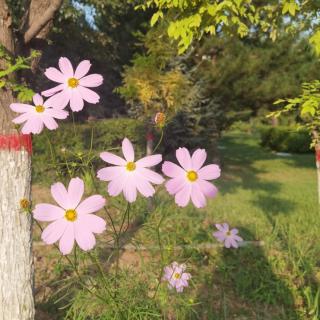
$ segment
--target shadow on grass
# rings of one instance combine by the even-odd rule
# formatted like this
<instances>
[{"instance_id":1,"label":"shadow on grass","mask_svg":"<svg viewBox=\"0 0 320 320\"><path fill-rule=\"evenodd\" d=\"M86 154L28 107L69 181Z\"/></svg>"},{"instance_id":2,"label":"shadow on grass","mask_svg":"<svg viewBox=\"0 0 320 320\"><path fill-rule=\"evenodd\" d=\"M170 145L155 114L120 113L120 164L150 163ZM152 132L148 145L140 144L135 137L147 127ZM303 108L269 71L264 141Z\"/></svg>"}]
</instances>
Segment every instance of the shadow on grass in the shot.
<instances>
[{"instance_id":1,"label":"shadow on grass","mask_svg":"<svg viewBox=\"0 0 320 320\"><path fill-rule=\"evenodd\" d=\"M270 182L259 179L258 175L267 172L266 170L256 168L254 165L255 162L261 160L274 160L278 158L270 153L265 152L251 136L246 135L244 136L227 136L222 139L222 143L225 148L221 151L222 157L222 172L224 175L219 183L220 187L220 191L222 194L235 192L239 188L253 190L261 190L273 192L278 192L280 189L280 184L276 182Z\"/></svg>"},{"instance_id":2,"label":"shadow on grass","mask_svg":"<svg viewBox=\"0 0 320 320\"><path fill-rule=\"evenodd\" d=\"M217 260L214 268L210 273L210 277L206 279L206 284L198 290L198 300L202 302L198 307L197 312L200 319L212 319L221 320L242 319L253 320L257 319L266 320L296 320L300 319L295 310L293 295L285 282L274 274L271 266L263 252L263 248L253 245L249 245L238 249L229 249L223 248L214 254L213 260ZM253 236L248 229L243 229L239 231L248 240L254 240Z\"/></svg>"},{"instance_id":3,"label":"shadow on grass","mask_svg":"<svg viewBox=\"0 0 320 320\"><path fill-rule=\"evenodd\" d=\"M266 194L264 195L258 194L252 202L255 206L260 208L263 212L274 229L276 223L275 221L275 217L280 214L290 214L290 212L294 211L295 205L295 201L280 198L271 194L271 195Z\"/></svg>"},{"instance_id":4,"label":"shadow on grass","mask_svg":"<svg viewBox=\"0 0 320 320\"><path fill-rule=\"evenodd\" d=\"M286 159L285 163L292 166L299 168L308 168L316 170L316 165L314 157L312 154L296 154L291 157Z\"/></svg>"},{"instance_id":5,"label":"shadow on grass","mask_svg":"<svg viewBox=\"0 0 320 320\"><path fill-rule=\"evenodd\" d=\"M312 155L293 155L287 158L280 158L276 155L260 147L257 140L251 136L242 134L243 135L229 135L223 138L222 143L225 148L222 153L226 173L219 184L221 193L232 193L239 189L251 190L255 195L253 200L249 200L254 206L259 208L266 217L275 231L275 236L279 241L284 252L296 252L295 247L290 243L285 228L276 228L277 216L281 214L287 215L294 211L297 204L294 199L281 199L281 183L276 180L268 181L259 177L270 172L270 168L274 168L281 174L283 164L300 168L314 168L314 160ZM247 247L239 249L239 255L236 251L224 250L222 262L218 266L217 270L213 277L220 276L224 281L221 287L229 288L231 297L230 305L237 304L237 299L243 299L243 310L249 311L246 319L300 319L295 309L293 296L285 282L274 274L261 248L253 247ZM221 299L218 319L230 319L231 315L226 316L228 302L225 291ZM312 287L317 288L312 271L308 274L309 280L305 279ZM254 239L248 230L242 230L246 240ZM294 257L298 261L307 264L303 257ZM261 164L270 161L266 168Z\"/></svg>"}]
</instances>

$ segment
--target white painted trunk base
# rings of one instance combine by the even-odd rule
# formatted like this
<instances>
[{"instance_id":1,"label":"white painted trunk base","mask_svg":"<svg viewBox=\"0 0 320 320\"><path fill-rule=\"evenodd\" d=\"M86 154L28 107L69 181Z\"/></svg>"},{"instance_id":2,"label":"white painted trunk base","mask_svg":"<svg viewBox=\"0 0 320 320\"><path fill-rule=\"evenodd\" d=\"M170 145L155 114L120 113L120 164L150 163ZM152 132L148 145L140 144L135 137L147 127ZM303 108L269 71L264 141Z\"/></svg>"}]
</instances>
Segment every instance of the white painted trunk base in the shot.
<instances>
[{"instance_id":1,"label":"white painted trunk base","mask_svg":"<svg viewBox=\"0 0 320 320\"><path fill-rule=\"evenodd\" d=\"M25 151L14 151L0 150L0 320L30 320L34 319L33 278L32 239L31 230L32 218L20 209L20 200L23 198L30 199L31 169L31 159L29 154Z\"/></svg>"}]
</instances>

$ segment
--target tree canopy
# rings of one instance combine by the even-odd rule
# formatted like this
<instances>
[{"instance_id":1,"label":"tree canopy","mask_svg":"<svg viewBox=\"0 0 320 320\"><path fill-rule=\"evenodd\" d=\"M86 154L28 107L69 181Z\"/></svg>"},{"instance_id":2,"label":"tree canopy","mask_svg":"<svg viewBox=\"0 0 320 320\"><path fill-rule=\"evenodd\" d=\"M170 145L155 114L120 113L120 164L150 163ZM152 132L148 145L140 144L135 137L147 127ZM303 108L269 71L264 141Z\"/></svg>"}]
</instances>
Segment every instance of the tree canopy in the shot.
<instances>
[{"instance_id":1,"label":"tree canopy","mask_svg":"<svg viewBox=\"0 0 320 320\"><path fill-rule=\"evenodd\" d=\"M205 1L193 0L148 0L142 2L136 7L145 10L153 7L156 11L151 20L152 25L163 19L167 21L168 26L167 30L170 37L178 41L179 51L181 53L187 50L195 39L199 40L206 34L216 35L217 33L230 34L237 34L241 37L246 37L257 30L274 40L275 40L282 31L285 23L285 32L288 32L297 34L303 31L309 32L310 36L310 42L315 45L316 50L320 52L320 41L319 19L318 15L320 7L320 3L316 0L299 1L295 0L274 0L270 1L240 0Z\"/></svg>"}]
</instances>

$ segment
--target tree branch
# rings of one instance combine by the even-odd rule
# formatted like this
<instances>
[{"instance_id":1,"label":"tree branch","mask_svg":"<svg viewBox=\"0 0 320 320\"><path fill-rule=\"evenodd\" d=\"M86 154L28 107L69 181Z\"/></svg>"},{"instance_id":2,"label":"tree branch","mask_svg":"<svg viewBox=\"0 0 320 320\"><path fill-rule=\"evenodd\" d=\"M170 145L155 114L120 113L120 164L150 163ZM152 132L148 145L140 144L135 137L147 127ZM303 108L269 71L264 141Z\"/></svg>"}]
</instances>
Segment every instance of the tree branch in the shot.
<instances>
[{"instance_id":1,"label":"tree branch","mask_svg":"<svg viewBox=\"0 0 320 320\"><path fill-rule=\"evenodd\" d=\"M63 0L52 0L50 5L44 13L38 19L34 19L34 20L28 30L25 32L24 37L24 42L25 44L31 41L46 25L49 21L53 19L55 12L59 9L62 4Z\"/></svg>"},{"instance_id":2,"label":"tree branch","mask_svg":"<svg viewBox=\"0 0 320 320\"><path fill-rule=\"evenodd\" d=\"M6 50L12 54L14 54L14 43L11 25L12 25L12 20L9 9L5 1L0 1L0 45L2 45Z\"/></svg>"}]
</instances>

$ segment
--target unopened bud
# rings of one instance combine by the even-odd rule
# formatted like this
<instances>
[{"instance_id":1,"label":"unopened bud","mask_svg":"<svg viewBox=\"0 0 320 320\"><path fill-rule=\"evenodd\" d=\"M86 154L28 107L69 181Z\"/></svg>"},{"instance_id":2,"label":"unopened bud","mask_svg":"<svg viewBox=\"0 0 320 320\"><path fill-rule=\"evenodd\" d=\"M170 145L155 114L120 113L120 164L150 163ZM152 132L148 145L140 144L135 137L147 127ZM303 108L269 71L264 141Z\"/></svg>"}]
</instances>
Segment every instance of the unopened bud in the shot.
<instances>
[{"instance_id":1,"label":"unopened bud","mask_svg":"<svg viewBox=\"0 0 320 320\"><path fill-rule=\"evenodd\" d=\"M154 121L157 126L161 128L164 127L166 119L166 115L164 113L160 112L158 112L155 117Z\"/></svg>"},{"instance_id":2,"label":"unopened bud","mask_svg":"<svg viewBox=\"0 0 320 320\"><path fill-rule=\"evenodd\" d=\"M24 198L20 200L20 205L21 209L25 210L25 212L28 208L29 210L30 205L30 201L29 203L28 199Z\"/></svg>"}]
</instances>

